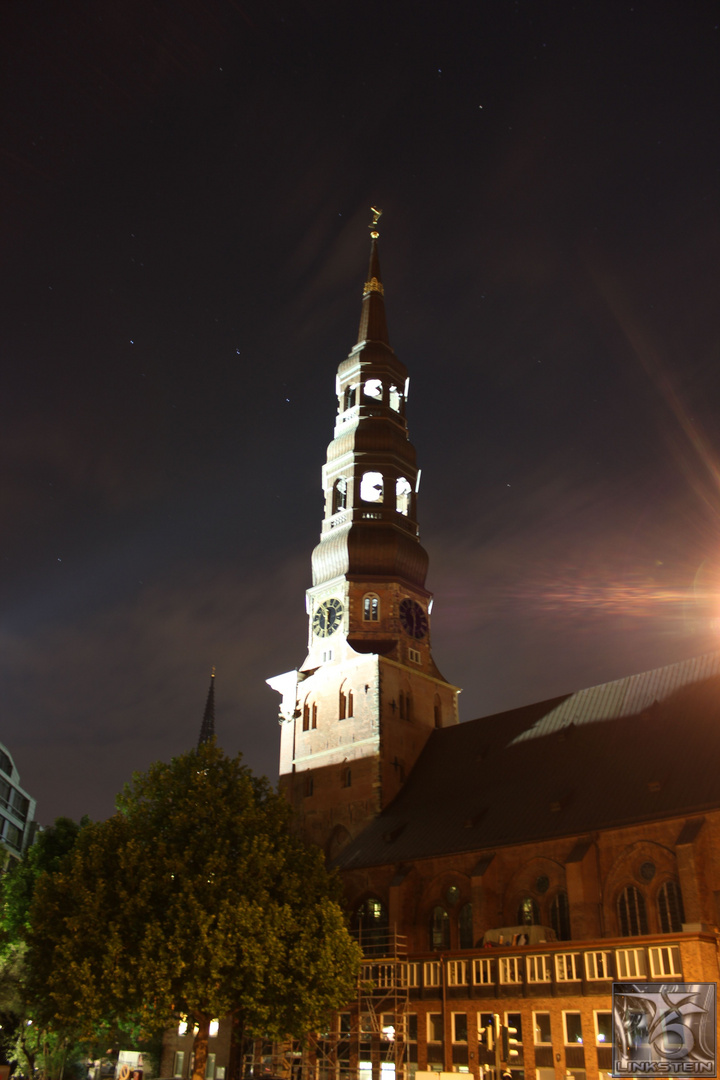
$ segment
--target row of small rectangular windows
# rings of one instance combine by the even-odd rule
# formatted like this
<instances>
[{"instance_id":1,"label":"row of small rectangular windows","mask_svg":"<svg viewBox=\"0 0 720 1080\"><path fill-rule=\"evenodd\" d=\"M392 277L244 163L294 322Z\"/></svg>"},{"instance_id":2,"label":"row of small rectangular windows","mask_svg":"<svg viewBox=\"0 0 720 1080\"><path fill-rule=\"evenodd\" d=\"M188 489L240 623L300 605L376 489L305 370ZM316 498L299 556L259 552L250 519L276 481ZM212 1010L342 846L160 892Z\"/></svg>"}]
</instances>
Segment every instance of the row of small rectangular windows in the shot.
<instances>
[{"instance_id":1,"label":"row of small rectangular windows","mask_svg":"<svg viewBox=\"0 0 720 1080\"><path fill-rule=\"evenodd\" d=\"M590 981L650 977L657 978L682 976L682 969L679 945L639 948L563 953L445 961L447 987L493 985L498 981L501 985L576 982L584 979ZM443 961L428 961L403 964L365 964L361 970L361 980L380 989L396 986L437 988L442 986Z\"/></svg>"},{"instance_id":2,"label":"row of small rectangular windows","mask_svg":"<svg viewBox=\"0 0 720 1080\"><path fill-rule=\"evenodd\" d=\"M418 1042L418 1016L412 1012L401 1016L385 1014L378 1018L365 1014L360 1014L357 1035L362 1043L369 1041L374 1033L389 1041L400 1038L409 1043ZM484 1012L475 1014L463 1012L451 1012L451 1035L453 1043L464 1043L468 1041L469 1020L475 1015L477 1022L477 1037L480 1045L487 1045L487 1033L494 1023L493 1014ZM582 1015L579 1011L567 1010L562 1013L562 1036L565 1045L578 1045L584 1042ZM610 1044L612 1040L612 1016L610 1011L596 1010L593 1014L593 1037L596 1045ZM536 1046L552 1045L551 1013L544 1011L533 1012L533 1041ZM426 1040L431 1043L444 1042L444 1019L442 1013L428 1013L426 1017ZM518 1046L523 1044L522 1014L518 1012L506 1012L503 1023L514 1030L513 1037ZM338 1032L341 1038L352 1038L351 1014L342 1012L338 1017Z\"/></svg>"}]
</instances>

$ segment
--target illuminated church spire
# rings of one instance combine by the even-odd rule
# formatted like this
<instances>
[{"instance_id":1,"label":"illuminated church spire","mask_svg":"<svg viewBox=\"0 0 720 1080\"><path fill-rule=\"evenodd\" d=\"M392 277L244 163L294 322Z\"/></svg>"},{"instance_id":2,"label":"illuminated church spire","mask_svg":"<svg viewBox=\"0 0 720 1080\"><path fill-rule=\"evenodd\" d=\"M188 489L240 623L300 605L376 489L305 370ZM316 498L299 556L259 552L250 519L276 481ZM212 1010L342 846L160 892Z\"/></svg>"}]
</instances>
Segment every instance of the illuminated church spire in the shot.
<instances>
[{"instance_id":1,"label":"illuminated church spire","mask_svg":"<svg viewBox=\"0 0 720 1080\"><path fill-rule=\"evenodd\" d=\"M215 669L213 666L211 674L210 684L198 742L198 749L215 737L215 704L214 691Z\"/></svg>"}]
</instances>

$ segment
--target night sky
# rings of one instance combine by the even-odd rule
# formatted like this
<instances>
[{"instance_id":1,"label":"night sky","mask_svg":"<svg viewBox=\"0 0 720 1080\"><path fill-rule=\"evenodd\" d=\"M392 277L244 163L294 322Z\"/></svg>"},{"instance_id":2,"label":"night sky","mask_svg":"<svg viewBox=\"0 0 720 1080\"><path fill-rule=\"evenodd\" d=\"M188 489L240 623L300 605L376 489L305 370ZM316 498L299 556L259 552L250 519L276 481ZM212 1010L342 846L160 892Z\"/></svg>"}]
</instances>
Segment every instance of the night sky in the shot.
<instances>
[{"instance_id":1,"label":"night sky","mask_svg":"<svg viewBox=\"0 0 720 1080\"><path fill-rule=\"evenodd\" d=\"M105 817L130 773L196 744L212 665L216 666L218 742L258 771L276 778L279 700L264 680L301 664L306 652L305 590L322 517L320 473L335 419L334 371L355 343L368 256L370 204L382 207L380 248L391 343L411 374L408 425L423 470L418 512L434 591L433 650L444 677L462 687L461 718L470 719L716 649L720 630L720 143L718 135L720 21L716 4L689 0L464 0L441 2L318 0L4 0L0 9L0 196L2 280L0 731L45 824L59 815Z\"/></svg>"}]
</instances>

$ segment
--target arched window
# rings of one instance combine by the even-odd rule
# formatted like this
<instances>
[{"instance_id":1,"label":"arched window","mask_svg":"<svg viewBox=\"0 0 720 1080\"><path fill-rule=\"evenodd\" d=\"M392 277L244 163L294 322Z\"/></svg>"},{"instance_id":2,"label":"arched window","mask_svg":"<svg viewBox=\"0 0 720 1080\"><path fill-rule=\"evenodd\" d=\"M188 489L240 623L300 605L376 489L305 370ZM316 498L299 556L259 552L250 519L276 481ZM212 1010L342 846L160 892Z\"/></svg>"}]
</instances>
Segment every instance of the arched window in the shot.
<instances>
[{"instance_id":1,"label":"arched window","mask_svg":"<svg viewBox=\"0 0 720 1080\"><path fill-rule=\"evenodd\" d=\"M399 477L396 482L396 510L406 517L409 513L411 502L412 489L408 480L404 477Z\"/></svg>"},{"instance_id":2,"label":"arched window","mask_svg":"<svg viewBox=\"0 0 720 1080\"><path fill-rule=\"evenodd\" d=\"M308 772L305 774L304 791L304 797L311 797L314 792L314 779L312 773Z\"/></svg>"},{"instance_id":3,"label":"arched window","mask_svg":"<svg viewBox=\"0 0 720 1080\"><path fill-rule=\"evenodd\" d=\"M450 922L448 913L446 909L440 906L436 906L432 912L430 923L430 948L434 950L444 950L450 948Z\"/></svg>"},{"instance_id":4,"label":"arched window","mask_svg":"<svg viewBox=\"0 0 720 1080\"><path fill-rule=\"evenodd\" d=\"M382 473L373 471L363 473L360 485L360 497L363 502L372 503L379 503L383 502L384 496L384 482Z\"/></svg>"},{"instance_id":5,"label":"arched window","mask_svg":"<svg viewBox=\"0 0 720 1080\"><path fill-rule=\"evenodd\" d=\"M550 911L551 925L555 932L558 940L569 940L571 935L569 905L568 901L567 892L561 891L552 900Z\"/></svg>"},{"instance_id":6,"label":"arched window","mask_svg":"<svg viewBox=\"0 0 720 1080\"><path fill-rule=\"evenodd\" d=\"M363 598L363 621L368 622L379 622L380 599L375 593L368 593Z\"/></svg>"},{"instance_id":7,"label":"arched window","mask_svg":"<svg viewBox=\"0 0 720 1080\"><path fill-rule=\"evenodd\" d=\"M347 508L347 479L344 477L339 477L335 482L333 486L332 511L333 514Z\"/></svg>"},{"instance_id":8,"label":"arched window","mask_svg":"<svg viewBox=\"0 0 720 1080\"><path fill-rule=\"evenodd\" d=\"M620 932L621 936L634 936L648 933L648 927L645 900L643 896L635 886L628 886L621 892L617 903Z\"/></svg>"},{"instance_id":9,"label":"arched window","mask_svg":"<svg viewBox=\"0 0 720 1080\"><path fill-rule=\"evenodd\" d=\"M685 920L682 897L679 885L674 881L667 881L661 887L658 893L657 902L661 928L663 933L678 932L682 930L682 925Z\"/></svg>"},{"instance_id":10,"label":"arched window","mask_svg":"<svg viewBox=\"0 0 720 1080\"><path fill-rule=\"evenodd\" d=\"M369 898L359 905L353 916L353 928L365 955L381 955L387 950L388 940L388 915L387 910L382 902L375 898Z\"/></svg>"},{"instance_id":11,"label":"arched window","mask_svg":"<svg viewBox=\"0 0 720 1080\"><path fill-rule=\"evenodd\" d=\"M370 379L365 382L363 389L365 396L378 401L382 400L383 392L382 380L376 378L374 379Z\"/></svg>"},{"instance_id":12,"label":"arched window","mask_svg":"<svg viewBox=\"0 0 720 1080\"><path fill-rule=\"evenodd\" d=\"M472 903L467 903L460 909L458 917L458 942L459 948L463 949L472 948L473 944L473 920Z\"/></svg>"},{"instance_id":13,"label":"arched window","mask_svg":"<svg viewBox=\"0 0 720 1080\"><path fill-rule=\"evenodd\" d=\"M317 719L318 711L317 704L313 703L311 708L312 718L312 729L317 729Z\"/></svg>"},{"instance_id":14,"label":"arched window","mask_svg":"<svg viewBox=\"0 0 720 1080\"><path fill-rule=\"evenodd\" d=\"M303 705L303 731L308 731L310 726L310 706L308 701L306 700Z\"/></svg>"},{"instance_id":15,"label":"arched window","mask_svg":"<svg viewBox=\"0 0 720 1080\"><path fill-rule=\"evenodd\" d=\"M523 897L518 905L517 922L518 925L535 925L539 924L539 914L536 901L530 896Z\"/></svg>"},{"instance_id":16,"label":"arched window","mask_svg":"<svg viewBox=\"0 0 720 1080\"><path fill-rule=\"evenodd\" d=\"M339 721L353 716L353 695L352 690L347 689L347 684L344 683L339 692Z\"/></svg>"},{"instance_id":17,"label":"arched window","mask_svg":"<svg viewBox=\"0 0 720 1080\"><path fill-rule=\"evenodd\" d=\"M352 779L351 771L350 767L346 767L342 769L341 778L341 785L343 788L347 788L351 787Z\"/></svg>"}]
</instances>

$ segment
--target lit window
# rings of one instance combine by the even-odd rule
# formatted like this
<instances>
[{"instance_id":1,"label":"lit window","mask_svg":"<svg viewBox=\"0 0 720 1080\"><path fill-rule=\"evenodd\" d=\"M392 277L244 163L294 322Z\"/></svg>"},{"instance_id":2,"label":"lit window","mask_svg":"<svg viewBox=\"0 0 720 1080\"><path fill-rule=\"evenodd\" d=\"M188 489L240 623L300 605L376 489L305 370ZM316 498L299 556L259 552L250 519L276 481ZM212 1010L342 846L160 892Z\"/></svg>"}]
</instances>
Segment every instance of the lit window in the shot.
<instances>
[{"instance_id":1,"label":"lit window","mask_svg":"<svg viewBox=\"0 0 720 1080\"><path fill-rule=\"evenodd\" d=\"M546 955L534 955L526 957L526 963L527 979L528 983L551 982L551 970L550 957Z\"/></svg>"},{"instance_id":2,"label":"lit window","mask_svg":"<svg viewBox=\"0 0 720 1080\"><path fill-rule=\"evenodd\" d=\"M423 966L423 983L425 987L439 987L441 984L441 966L439 962L435 961L425 962Z\"/></svg>"},{"instance_id":3,"label":"lit window","mask_svg":"<svg viewBox=\"0 0 720 1080\"><path fill-rule=\"evenodd\" d=\"M363 502L372 503L382 503L384 496L384 482L382 473L373 471L367 472L362 475L360 486L360 497Z\"/></svg>"},{"instance_id":4,"label":"lit window","mask_svg":"<svg viewBox=\"0 0 720 1080\"><path fill-rule=\"evenodd\" d=\"M209 1030L209 1037L215 1037L218 1035L219 1027L219 1019L214 1019L210 1021Z\"/></svg>"},{"instance_id":5,"label":"lit window","mask_svg":"<svg viewBox=\"0 0 720 1080\"><path fill-rule=\"evenodd\" d=\"M404 516L408 516L411 505L411 500L412 488L408 480L404 477L399 477L396 482L396 511Z\"/></svg>"},{"instance_id":6,"label":"lit window","mask_svg":"<svg viewBox=\"0 0 720 1080\"><path fill-rule=\"evenodd\" d=\"M428 1022L428 1032L427 1034L428 1042L443 1042L443 1017L441 1013L429 1013L427 1018Z\"/></svg>"},{"instance_id":7,"label":"lit window","mask_svg":"<svg viewBox=\"0 0 720 1080\"><path fill-rule=\"evenodd\" d=\"M468 972L468 966L467 961L461 960L457 961L449 961L447 969L448 979L448 986L462 986L467 985L468 980L467 976Z\"/></svg>"},{"instance_id":8,"label":"lit window","mask_svg":"<svg viewBox=\"0 0 720 1080\"><path fill-rule=\"evenodd\" d=\"M382 400L383 388L381 380L377 379L370 379L365 382L363 389L365 396L375 400Z\"/></svg>"},{"instance_id":9,"label":"lit window","mask_svg":"<svg viewBox=\"0 0 720 1080\"><path fill-rule=\"evenodd\" d=\"M518 905L517 923L520 925L535 925L539 924L539 916L537 904L533 898L528 896L523 898Z\"/></svg>"},{"instance_id":10,"label":"lit window","mask_svg":"<svg viewBox=\"0 0 720 1080\"><path fill-rule=\"evenodd\" d=\"M682 976L682 969L680 951L679 946L664 946L662 947L651 947L649 950L651 975L656 978Z\"/></svg>"},{"instance_id":11,"label":"lit window","mask_svg":"<svg viewBox=\"0 0 720 1080\"><path fill-rule=\"evenodd\" d=\"M582 1044L583 1042L581 1016L580 1012L564 1012L565 1041L565 1045Z\"/></svg>"},{"instance_id":12,"label":"lit window","mask_svg":"<svg viewBox=\"0 0 720 1080\"><path fill-rule=\"evenodd\" d=\"M474 985L487 985L493 983L492 974L492 960L488 958L486 959L477 959L473 961L473 981Z\"/></svg>"},{"instance_id":13,"label":"lit window","mask_svg":"<svg viewBox=\"0 0 720 1080\"><path fill-rule=\"evenodd\" d=\"M500 982L505 985L512 984L518 984L522 982L520 962L520 957L504 957L500 959Z\"/></svg>"},{"instance_id":14,"label":"lit window","mask_svg":"<svg viewBox=\"0 0 720 1080\"><path fill-rule=\"evenodd\" d=\"M616 977L620 980L642 977L646 976L646 962L644 949L623 949L615 951L616 963Z\"/></svg>"},{"instance_id":15,"label":"lit window","mask_svg":"<svg viewBox=\"0 0 720 1080\"><path fill-rule=\"evenodd\" d=\"M375 594L370 593L363 596L363 621L370 622L377 622L379 619L379 614L380 604L379 597Z\"/></svg>"},{"instance_id":16,"label":"lit window","mask_svg":"<svg viewBox=\"0 0 720 1080\"><path fill-rule=\"evenodd\" d=\"M585 954L585 971L587 980L600 980L612 978L610 966L610 953L603 951L593 951Z\"/></svg>"},{"instance_id":17,"label":"lit window","mask_svg":"<svg viewBox=\"0 0 720 1080\"><path fill-rule=\"evenodd\" d=\"M535 1044L540 1045L552 1043L551 1032L550 1012L538 1012L534 1014Z\"/></svg>"},{"instance_id":18,"label":"lit window","mask_svg":"<svg viewBox=\"0 0 720 1080\"><path fill-rule=\"evenodd\" d=\"M332 513L336 513L347 508L347 480L343 477L336 480L333 486Z\"/></svg>"},{"instance_id":19,"label":"lit window","mask_svg":"<svg viewBox=\"0 0 720 1080\"><path fill-rule=\"evenodd\" d=\"M557 954L555 957L556 977L559 982L579 981L581 978L581 958L579 953L568 953L566 954Z\"/></svg>"},{"instance_id":20,"label":"lit window","mask_svg":"<svg viewBox=\"0 0 720 1080\"><path fill-rule=\"evenodd\" d=\"M608 1011L595 1011L595 1021L596 1041L598 1045L612 1044L612 1014Z\"/></svg>"},{"instance_id":21,"label":"lit window","mask_svg":"<svg viewBox=\"0 0 720 1080\"><path fill-rule=\"evenodd\" d=\"M183 1036L187 1034L188 1028L188 1024L187 1017L182 1018L178 1025L178 1030L177 1032L178 1036Z\"/></svg>"}]
</instances>

